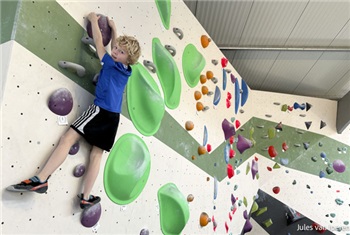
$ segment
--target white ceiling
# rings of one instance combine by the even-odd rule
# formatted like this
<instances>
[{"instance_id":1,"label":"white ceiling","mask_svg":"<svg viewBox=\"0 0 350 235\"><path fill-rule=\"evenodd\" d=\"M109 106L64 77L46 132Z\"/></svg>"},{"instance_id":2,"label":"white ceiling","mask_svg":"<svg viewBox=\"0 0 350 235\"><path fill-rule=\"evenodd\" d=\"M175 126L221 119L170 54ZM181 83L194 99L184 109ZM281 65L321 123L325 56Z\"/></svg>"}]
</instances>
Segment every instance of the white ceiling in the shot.
<instances>
[{"instance_id":1,"label":"white ceiling","mask_svg":"<svg viewBox=\"0 0 350 235\"><path fill-rule=\"evenodd\" d=\"M339 1L335 0L262 0L183 0L201 24L213 41L221 50L251 89L269 91L339 100L350 91L350 0Z\"/></svg>"}]
</instances>

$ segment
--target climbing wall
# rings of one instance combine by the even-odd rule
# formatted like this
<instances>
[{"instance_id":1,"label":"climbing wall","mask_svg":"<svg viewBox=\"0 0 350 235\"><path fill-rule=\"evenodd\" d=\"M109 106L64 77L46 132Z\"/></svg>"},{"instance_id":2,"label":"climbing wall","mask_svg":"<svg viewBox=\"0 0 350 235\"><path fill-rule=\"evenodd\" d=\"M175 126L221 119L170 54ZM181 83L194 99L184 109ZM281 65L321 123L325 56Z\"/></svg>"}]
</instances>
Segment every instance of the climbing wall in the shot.
<instances>
[{"instance_id":1,"label":"climbing wall","mask_svg":"<svg viewBox=\"0 0 350 235\"><path fill-rule=\"evenodd\" d=\"M2 186L1 205L1 233L6 234L49 234L56 233L87 234L93 232L104 234L155 234L239 234L252 225L250 234L277 234L276 231L295 232L299 226L287 227L284 219L274 217L274 209L269 204L281 205L280 214L287 206L301 213L305 218L297 223L307 229L315 222L326 228L328 234L350 234L349 169L342 170L333 166L335 160L341 160L348 168L350 138L349 129L342 134L336 134L336 101L251 90L244 86L244 80L230 64L226 65L223 55L198 22L182 1L124 1L104 2L63 1L17 1L0 3L9 11L2 16L1 47L2 54L1 133ZM64 122L71 123L94 101L93 77L100 69L99 61L82 38L86 36L86 15L92 11L109 16L115 21L119 33L135 36L141 43L142 55L124 94L123 109L115 145L111 153L105 151L99 175L92 193L101 196L101 217L97 223L87 227L80 224L83 213L78 204L77 194L81 192L82 178L73 177L74 168L80 164L87 164L90 147L84 140L79 141L79 152L71 155L51 177L48 192L44 194L7 192L5 188L37 173L68 127ZM65 116L58 116L48 108L49 97L60 88L68 89L72 95L73 109ZM113 164L124 165L120 158L125 157L144 163L145 169L124 167L126 178L113 171ZM85 68L85 73L79 76L74 70L60 67L59 60L79 64ZM132 148L137 144L145 154L138 160ZM189 121L194 124L193 130L186 130L185 125ZM156 73L149 70L150 62L157 69ZM128 154L119 154L124 145ZM197 101L194 95L197 90L201 96ZM192 195L194 200L188 200L188 195Z\"/></svg>"}]
</instances>

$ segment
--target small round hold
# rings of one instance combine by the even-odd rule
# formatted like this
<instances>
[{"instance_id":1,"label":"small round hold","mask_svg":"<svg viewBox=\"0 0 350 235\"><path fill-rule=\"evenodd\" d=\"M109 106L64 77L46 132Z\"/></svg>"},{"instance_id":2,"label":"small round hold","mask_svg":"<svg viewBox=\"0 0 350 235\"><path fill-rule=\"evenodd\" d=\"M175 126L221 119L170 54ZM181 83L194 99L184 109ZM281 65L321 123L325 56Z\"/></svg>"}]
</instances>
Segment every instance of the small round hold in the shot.
<instances>
[{"instance_id":1,"label":"small round hold","mask_svg":"<svg viewBox=\"0 0 350 235\"><path fill-rule=\"evenodd\" d=\"M202 103L201 102L197 102L196 105L197 112L198 111L202 111L204 107Z\"/></svg>"},{"instance_id":2,"label":"small round hold","mask_svg":"<svg viewBox=\"0 0 350 235\"><path fill-rule=\"evenodd\" d=\"M187 197L187 201L190 202L192 202L194 200L194 196L191 194L190 193Z\"/></svg>"},{"instance_id":3,"label":"small round hold","mask_svg":"<svg viewBox=\"0 0 350 235\"><path fill-rule=\"evenodd\" d=\"M203 146L199 146L198 149L198 154L201 155L205 154L207 152L205 147Z\"/></svg>"},{"instance_id":4,"label":"small round hold","mask_svg":"<svg viewBox=\"0 0 350 235\"><path fill-rule=\"evenodd\" d=\"M206 74L207 79L212 79L214 76L213 72L211 71L207 71Z\"/></svg>"},{"instance_id":5,"label":"small round hold","mask_svg":"<svg viewBox=\"0 0 350 235\"><path fill-rule=\"evenodd\" d=\"M140 231L140 235L149 235L149 230L144 228Z\"/></svg>"},{"instance_id":6,"label":"small round hold","mask_svg":"<svg viewBox=\"0 0 350 235\"><path fill-rule=\"evenodd\" d=\"M80 163L82 164L77 165L74 170L73 175L76 177L81 177L83 174L84 176L85 170L86 169L84 164Z\"/></svg>"},{"instance_id":7,"label":"small round hold","mask_svg":"<svg viewBox=\"0 0 350 235\"><path fill-rule=\"evenodd\" d=\"M202 86L201 90L203 95L206 95L209 91L208 87L206 86Z\"/></svg>"},{"instance_id":8,"label":"small round hold","mask_svg":"<svg viewBox=\"0 0 350 235\"><path fill-rule=\"evenodd\" d=\"M189 131L193 129L194 127L194 123L192 121L188 121L185 123L185 127L187 131Z\"/></svg>"},{"instance_id":9,"label":"small round hold","mask_svg":"<svg viewBox=\"0 0 350 235\"><path fill-rule=\"evenodd\" d=\"M195 100L199 100L202 96L201 92L200 91L196 91L195 90L194 95Z\"/></svg>"},{"instance_id":10,"label":"small round hold","mask_svg":"<svg viewBox=\"0 0 350 235\"><path fill-rule=\"evenodd\" d=\"M72 145L69 151L69 155L75 155L79 150L79 142L76 142L76 143Z\"/></svg>"}]
</instances>

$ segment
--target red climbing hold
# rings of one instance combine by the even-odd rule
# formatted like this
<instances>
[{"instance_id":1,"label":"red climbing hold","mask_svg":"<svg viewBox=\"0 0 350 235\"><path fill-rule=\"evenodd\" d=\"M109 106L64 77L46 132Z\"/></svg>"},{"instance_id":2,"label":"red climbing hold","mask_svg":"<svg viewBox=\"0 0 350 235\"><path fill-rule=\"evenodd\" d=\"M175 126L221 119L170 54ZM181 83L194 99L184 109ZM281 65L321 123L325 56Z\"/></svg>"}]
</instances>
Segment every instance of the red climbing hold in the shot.
<instances>
[{"instance_id":1,"label":"red climbing hold","mask_svg":"<svg viewBox=\"0 0 350 235\"><path fill-rule=\"evenodd\" d=\"M283 152L287 151L288 147L289 148L286 142L283 142L282 144L282 148Z\"/></svg>"},{"instance_id":2,"label":"red climbing hold","mask_svg":"<svg viewBox=\"0 0 350 235\"><path fill-rule=\"evenodd\" d=\"M236 154L234 150L232 149L230 149L229 152L229 157L230 159L235 157L235 153Z\"/></svg>"},{"instance_id":3,"label":"red climbing hold","mask_svg":"<svg viewBox=\"0 0 350 235\"><path fill-rule=\"evenodd\" d=\"M227 174L229 178L232 178L234 176L234 172L233 168L231 164L227 164Z\"/></svg>"},{"instance_id":4,"label":"red climbing hold","mask_svg":"<svg viewBox=\"0 0 350 235\"><path fill-rule=\"evenodd\" d=\"M229 108L231 107L231 101L228 99L226 99L226 107Z\"/></svg>"},{"instance_id":5,"label":"red climbing hold","mask_svg":"<svg viewBox=\"0 0 350 235\"><path fill-rule=\"evenodd\" d=\"M231 145L232 143L233 145L234 140L234 136L231 136L229 140Z\"/></svg>"},{"instance_id":6,"label":"red climbing hold","mask_svg":"<svg viewBox=\"0 0 350 235\"><path fill-rule=\"evenodd\" d=\"M273 192L276 194L278 194L280 192L280 188L277 186L273 188Z\"/></svg>"},{"instance_id":7,"label":"red climbing hold","mask_svg":"<svg viewBox=\"0 0 350 235\"><path fill-rule=\"evenodd\" d=\"M208 153L211 152L212 148L210 144L207 144L207 151Z\"/></svg>"},{"instance_id":8,"label":"red climbing hold","mask_svg":"<svg viewBox=\"0 0 350 235\"><path fill-rule=\"evenodd\" d=\"M222 69L223 68L225 68L227 66L228 60L227 58L223 57L221 60Z\"/></svg>"},{"instance_id":9,"label":"red climbing hold","mask_svg":"<svg viewBox=\"0 0 350 235\"><path fill-rule=\"evenodd\" d=\"M239 128L241 124L239 120L237 120L236 119L235 124L237 130Z\"/></svg>"},{"instance_id":10,"label":"red climbing hold","mask_svg":"<svg viewBox=\"0 0 350 235\"><path fill-rule=\"evenodd\" d=\"M271 158L275 158L278 154L275 148L273 147L275 146L269 146L268 151L269 154Z\"/></svg>"}]
</instances>

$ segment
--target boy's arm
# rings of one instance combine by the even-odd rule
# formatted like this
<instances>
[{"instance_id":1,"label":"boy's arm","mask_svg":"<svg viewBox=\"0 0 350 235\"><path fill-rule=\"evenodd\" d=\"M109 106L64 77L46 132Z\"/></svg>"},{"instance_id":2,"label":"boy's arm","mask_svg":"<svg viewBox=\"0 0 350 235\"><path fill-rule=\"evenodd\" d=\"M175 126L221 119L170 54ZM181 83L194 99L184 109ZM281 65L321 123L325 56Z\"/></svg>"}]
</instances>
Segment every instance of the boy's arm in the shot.
<instances>
[{"instance_id":1,"label":"boy's arm","mask_svg":"<svg viewBox=\"0 0 350 235\"><path fill-rule=\"evenodd\" d=\"M101 61L103 57L105 55L106 51L103 45L103 41L102 36L98 23L100 16L98 16L93 12L92 12L88 15L88 19L91 23L93 39L96 47L97 53L98 56Z\"/></svg>"},{"instance_id":2,"label":"boy's arm","mask_svg":"<svg viewBox=\"0 0 350 235\"><path fill-rule=\"evenodd\" d=\"M116 45L117 33L116 27L114 21L108 18L108 23L111 29L111 48L112 50L115 45Z\"/></svg>"}]
</instances>

